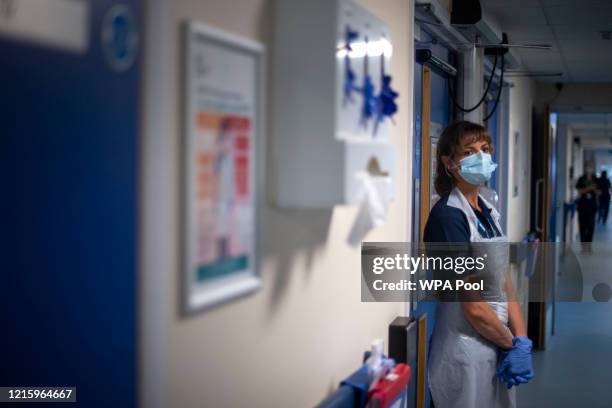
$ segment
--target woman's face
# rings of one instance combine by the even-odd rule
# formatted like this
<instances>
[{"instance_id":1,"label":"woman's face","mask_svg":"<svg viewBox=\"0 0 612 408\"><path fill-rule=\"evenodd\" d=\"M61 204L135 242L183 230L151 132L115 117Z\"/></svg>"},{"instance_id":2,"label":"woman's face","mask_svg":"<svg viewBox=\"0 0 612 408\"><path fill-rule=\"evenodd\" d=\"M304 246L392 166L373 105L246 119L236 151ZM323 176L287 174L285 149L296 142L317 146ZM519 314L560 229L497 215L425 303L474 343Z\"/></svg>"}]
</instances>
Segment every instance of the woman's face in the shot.
<instances>
[{"instance_id":1,"label":"woman's face","mask_svg":"<svg viewBox=\"0 0 612 408\"><path fill-rule=\"evenodd\" d=\"M464 138L461 146L457 153L457 156L454 161L458 163L463 159L477 153L481 151L484 153L490 154L491 152L490 146L488 142L484 140L471 142L470 138Z\"/></svg>"},{"instance_id":2,"label":"woman's face","mask_svg":"<svg viewBox=\"0 0 612 408\"><path fill-rule=\"evenodd\" d=\"M458 185L469 184L461 176L459 172L460 168L460 161L465 158L482 151L484 153L491 154L491 148L489 144L486 140L474 141L472 137L464 137L461 145L454 157L443 156L443 159L448 170L454 177L455 180Z\"/></svg>"}]
</instances>

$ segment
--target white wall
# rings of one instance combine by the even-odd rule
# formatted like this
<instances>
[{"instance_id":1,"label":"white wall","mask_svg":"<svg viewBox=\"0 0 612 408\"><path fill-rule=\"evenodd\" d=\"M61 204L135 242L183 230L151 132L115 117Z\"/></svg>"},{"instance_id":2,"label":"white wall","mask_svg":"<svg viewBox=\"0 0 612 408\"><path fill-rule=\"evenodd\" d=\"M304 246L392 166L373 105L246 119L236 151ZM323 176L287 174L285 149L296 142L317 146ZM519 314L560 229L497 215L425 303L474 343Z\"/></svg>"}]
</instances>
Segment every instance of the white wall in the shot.
<instances>
[{"instance_id":1,"label":"white wall","mask_svg":"<svg viewBox=\"0 0 612 408\"><path fill-rule=\"evenodd\" d=\"M612 166L612 155L609 149L602 149L595 151L595 168L598 173L602 171L602 169L607 169L610 176L609 170Z\"/></svg>"},{"instance_id":2,"label":"white wall","mask_svg":"<svg viewBox=\"0 0 612 408\"><path fill-rule=\"evenodd\" d=\"M510 118L509 135L510 139L509 150L509 177L508 229L507 233L510 241L520 241L529 230L529 213L531 184L531 152L532 130L532 109L535 96L535 83L529 78L518 78L513 80L514 85L510 90ZM515 183L515 173L518 174L519 182L518 197L512 197L512 189ZM516 147L513 142L513 135L518 130L520 137ZM515 150L518 146L519 151L518 156L518 162L514 162ZM519 171L514 171L517 166Z\"/></svg>"},{"instance_id":3,"label":"white wall","mask_svg":"<svg viewBox=\"0 0 612 408\"><path fill-rule=\"evenodd\" d=\"M554 204L557 210L556 223L557 239L561 242L563 238L564 218L564 204L569 201L567 193L572 184L569 178L571 162L570 159L571 144L572 142L569 138L569 126L565 123L559 120L558 122L556 140L557 167L556 188L556 201ZM566 238L570 236L566 234Z\"/></svg>"},{"instance_id":4,"label":"white wall","mask_svg":"<svg viewBox=\"0 0 612 408\"><path fill-rule=\"evenodd\" d=\"M535 82L528 78L516 78L512 80L514 86L510 88L510 104L509 115L510 119L509 132L510 141L508 155L509 175L507 196L509 200L508 205L508 229L507 234L510 241L520 241L529 230L529 222L531 191L531 154L532 132L532 109L535 98ZM519 175L519 183L518 196L513 198L512 191L515 181L515 173ZM514 134L517 130L520 135L519 142L516 147L513 142ZM515 150L518 146L518 162L514 162ZM518 166L519 172L515 171Z\"/></svg>"},{"instance_id":5,"label":"white wall","mask_svg":"<svg viewBox=\"0 0 612 408\"><path fill-rule=\"evenodd\" d=\"M268 203L263 212L263 255L261 259L262 290L254 295L188 318L179 317L179 214L178 187L181 104L180 23L189 17L269 45L273 29L272 2L264 0L177 0L167 3L162 0L150 0L147 9L147 42L145 68L142 152L143 156L141 254L141 323L141 407L278 406L284 402L294 406L312 406L338 385L339 381L359 365L362 353L375 337L387 338L388 322L405 311L406 305L395 303L360 303L360 250L347 246L346 239L356 214L356 208L338 207L328 211L281 211ZM400 91L398 112L391 142L397 147L398 163L396 199L389 209L387 224L371 233L366 239L381 241L404 241L410 236L409 215L412 145L412 12L406 0L363 0L364 6L389 23L394 43L394 54L391 69L394 87ZM273 78L268 74L267 82L273 87Z\"/></svg>"}]
</instances>

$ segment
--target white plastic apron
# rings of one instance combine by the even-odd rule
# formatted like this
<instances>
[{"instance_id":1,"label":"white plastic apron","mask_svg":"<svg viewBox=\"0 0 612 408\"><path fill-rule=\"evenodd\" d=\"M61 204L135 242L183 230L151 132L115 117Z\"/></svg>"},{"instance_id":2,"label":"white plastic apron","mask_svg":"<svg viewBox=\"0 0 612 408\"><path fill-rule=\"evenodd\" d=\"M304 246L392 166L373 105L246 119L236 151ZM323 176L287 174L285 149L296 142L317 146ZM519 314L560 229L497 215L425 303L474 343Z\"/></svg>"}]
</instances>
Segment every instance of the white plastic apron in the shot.
<instances>
[{"instance_id":1,"label":"white plastic apron","mask_svg":"<svg viewBox=\"0 0 612 408\"><path fill-rule=\"evenodd\" d=\"M465 318L460 302L439 302L436 309L436 319L430 347L428 371L430 391L436 408L496 408L516 407L515 389L508 390L506 386L500 382L496 375L499 353L498 347L478 334ZM499 224L499 213L485 200L481 197L485 205L491 209L491 217L502 236L490 239L482 238L478 230L478 218L461 192L456 187L449 196L447 204L463 211L467 218L470 230L470 242L508 242ZM487 266L496 271L506 271L508 267L507 245L487 245ZM507 304L503 295L499 301L488 301L502 323L507 326L508 321Z\"/></svg>"}]
</instances>

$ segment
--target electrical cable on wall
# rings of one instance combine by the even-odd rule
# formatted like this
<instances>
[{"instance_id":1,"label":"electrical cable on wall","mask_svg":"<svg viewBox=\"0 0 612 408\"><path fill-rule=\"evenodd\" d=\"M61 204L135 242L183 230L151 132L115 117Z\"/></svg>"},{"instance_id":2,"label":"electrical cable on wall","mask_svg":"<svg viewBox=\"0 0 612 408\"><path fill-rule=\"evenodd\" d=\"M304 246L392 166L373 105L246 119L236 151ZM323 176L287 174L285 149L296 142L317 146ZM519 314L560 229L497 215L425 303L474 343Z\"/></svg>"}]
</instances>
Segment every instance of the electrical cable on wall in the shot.
<instances>
[{"instance_id":1,"label":"electrical cable on wall","mask_svg":"<svg viewBox=\"0 0 612 408\"><path fill-rule=\"evenodd\" d=\"M555 83L555 88L557 91L556 95L549 101L548 100L548 105L552 105L557 99L560 95L563 89L564 84L562 82L559 82Z\"/></svg>"},{"instance_id":2,"label":"electrical cable on wall","mask_svg":"<svg viewBox=\"0 0 612 408\"><path fill-rule=\"evenodd\" d=\"M462 106L456 101L454 92L452 90L450 77L448 80L448 90L450 98L454 106L459 110L463 112L468 113L473 111L479 108L485 100L491 86L494 77L497 64L498 55L496 53L495 57L493 67L490 75L487 81L487 85L484 92L482 96L476 105L471 108L466 108ZM502 78L503 76L503 53L502 55Z\"/></svg>"},{"instance_id":3,"label":"electrical cable on wall","mask_svg":"<svg viewBox=\"0 0 612 408\"><path fill-rule=\"evenodd\" d=\"M483 120L483 122L486 122L495 112L498 106L500 100L503 87L504 69L504 55L502 52L501 59L501 69L500 78L497 96L496 97L493 108L487 115Z\"/></svg>"}]
</instances>

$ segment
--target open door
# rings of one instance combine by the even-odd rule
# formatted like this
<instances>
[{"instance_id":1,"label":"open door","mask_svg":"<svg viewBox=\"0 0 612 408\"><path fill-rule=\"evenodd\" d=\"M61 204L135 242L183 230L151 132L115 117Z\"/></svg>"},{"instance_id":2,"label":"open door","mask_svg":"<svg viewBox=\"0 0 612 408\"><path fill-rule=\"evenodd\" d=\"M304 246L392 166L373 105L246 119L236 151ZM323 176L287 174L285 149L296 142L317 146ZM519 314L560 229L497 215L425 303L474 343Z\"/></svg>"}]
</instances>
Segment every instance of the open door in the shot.
<instances>
[{"instance_id":1,"label":"open door","mask_svg":"<svg viewBox=\"0 0 612 408\"><path fill-rule=\"evenodd\" d=\"M55 1L13 2L13 14L0 15L0 26L16 28L13 36L0 33L0 76L3 80L0 102L0 182L4 189L0 209L3 216L2 228L7 238L2 244L3 278L0 287L0 320L2 324L0 339L0 383L4 386L76 386L78 407L134 407L137 402L137 236L139 89L140 74L136 36L140 32L141 0L107 1ZM33 27L38 18L49 17L45 27Z\"/></svg>"},{"instance_id":2,"label":"open door","mask_svg":"<svg viewBox=\"0 0 612 408\"><path fill-rule=\"evenodd\" d=\"M536 232L542 242L556 242L556 222L555 205L556 183L556 141L557 115L547 107L541 116L535 117L532 142L532 195L531 219L532 230ZM539 302L533 302L529 303L528 333L537 348L543 350L546 346L547 334L552 332L554 311L554 282L556 262L554 251L544 251L544 255L538 260L539 266L544 273L534 275L535 281L530 286L532 291L537 289L540 293L530 293L530 299L544 299ZM541 128L537 125L539 121Z\"/></svg>"}]
</instances>

